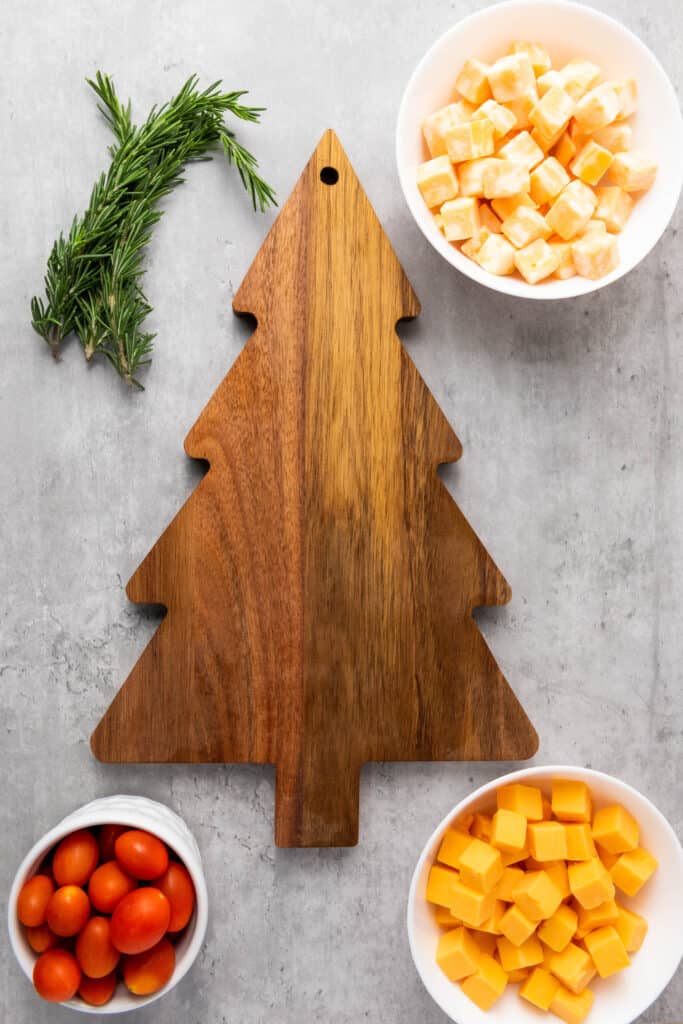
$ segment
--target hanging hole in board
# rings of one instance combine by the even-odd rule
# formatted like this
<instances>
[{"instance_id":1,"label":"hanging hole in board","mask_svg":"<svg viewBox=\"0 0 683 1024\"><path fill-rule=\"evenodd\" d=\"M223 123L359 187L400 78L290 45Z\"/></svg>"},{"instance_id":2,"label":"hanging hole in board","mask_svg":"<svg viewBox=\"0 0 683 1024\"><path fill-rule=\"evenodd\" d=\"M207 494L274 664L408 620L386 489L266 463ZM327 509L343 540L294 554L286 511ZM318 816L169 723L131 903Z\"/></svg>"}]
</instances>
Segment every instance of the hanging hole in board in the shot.
<instances>
[{"instance_id":1,"label":"hanging hole in board","mask_svg":"<svg viewBox=\"0 0 683 1024\"><path fill-rule=\"evenodd\" d=\"M336 168L329 166L324 166L320 172L320 180L325 184L329 186L335 185L339 178L339 173Z\"/></svg>"}]
</instances>

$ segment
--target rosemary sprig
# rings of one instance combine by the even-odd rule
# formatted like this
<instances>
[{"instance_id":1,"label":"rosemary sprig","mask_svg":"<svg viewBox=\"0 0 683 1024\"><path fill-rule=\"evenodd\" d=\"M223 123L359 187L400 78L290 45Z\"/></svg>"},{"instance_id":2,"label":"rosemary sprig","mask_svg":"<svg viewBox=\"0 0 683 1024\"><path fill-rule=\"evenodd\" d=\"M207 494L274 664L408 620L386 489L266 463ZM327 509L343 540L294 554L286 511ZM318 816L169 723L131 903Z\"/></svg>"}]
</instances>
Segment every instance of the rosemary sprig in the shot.
<instances>
[{"instance_id":1,"label":"rosemary sprig","mask_svg":"<svg viewBox=\"0 0 683 1024\"><path fill-rule=\"evenodd\" d=\"M98 71L95 80L87 80L99 99L98 107L114 134L110 166L95 183L86 212L74 220L66 237L60 233L49 256L45 278L45 298L33 297L31 307L33 328L46 340L55 358L59 358L60 344L74 330L89 361L96 354L104 355L129 385L142 388L135 373L149 361L154 336L141 328L151 309L141 288L145 252L154 226L161 216L158 202L182 182L186 163L211 158L210 154L220 144L229 163L234 164L256 211L276 204L275 191L259 176L257 159L237 141L234 131L224 123L227 113L247 122L258 122L263 108L242 105L243 90L222 94L219 81L200 92L197 77L192 75L174 99L160 107L153 107L143 125L133 125L130 101L124 106L118 98L111 77Z\"/></svg>"}]
</instances>

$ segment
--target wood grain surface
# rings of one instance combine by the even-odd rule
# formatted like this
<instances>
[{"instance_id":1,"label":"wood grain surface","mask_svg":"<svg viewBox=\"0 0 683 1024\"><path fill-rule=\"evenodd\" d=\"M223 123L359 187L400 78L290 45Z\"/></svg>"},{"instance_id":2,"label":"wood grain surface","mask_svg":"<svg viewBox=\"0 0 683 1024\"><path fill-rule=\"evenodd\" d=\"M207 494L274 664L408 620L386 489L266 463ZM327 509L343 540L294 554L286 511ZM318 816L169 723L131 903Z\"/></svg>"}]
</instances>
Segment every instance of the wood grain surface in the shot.
<instances>
[{"instance_id":1,"label":"wood grain surface","mask_svg":"<svg viewBox=\"0 0 683 1024\"><path fill-rule=\"evenodd\" d=\"M394 331L398 319L417 316L420 305L334 132L324 135L248 272L233 304L235 311L256 315L257 329L186 438L187 454L210 463L209 471L135 573L127 588L132 601L163 604L168 613L92 736L92 749L100 760L115 762L256 762L276 765L276 843L281 846L352 845L358 841L359 773L365 761L512 760L532 756L538 739L471 617L472 608L509 601L509 587L437 475L437 465L460 458L460 444Z\"/></svg>"}]
</instances>

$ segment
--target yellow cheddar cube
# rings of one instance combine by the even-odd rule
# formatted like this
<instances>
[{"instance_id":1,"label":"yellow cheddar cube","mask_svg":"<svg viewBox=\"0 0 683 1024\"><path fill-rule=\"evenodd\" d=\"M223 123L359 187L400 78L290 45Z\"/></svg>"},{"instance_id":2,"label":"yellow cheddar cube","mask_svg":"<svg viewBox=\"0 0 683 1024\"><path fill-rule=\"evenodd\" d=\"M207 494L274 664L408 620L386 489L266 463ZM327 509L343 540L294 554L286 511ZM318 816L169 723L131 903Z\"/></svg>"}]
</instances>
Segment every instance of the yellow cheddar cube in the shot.
<instances>
[{"instance_id":1,"label":"yellow cheddar cube","mask_svg":"<svg viewBox=\"0 0 683 1024\"><path fill-rule=\"evenodd\" d=\"M559 71L551 68L544 73L537 76L536 84L538 93L541 97L547 93L552 87L562 87L562 78Z\"/></svg>"},{"instance_id":2,"label":"yellow cheddar cube","mask_svg":"<svg viewBox=\"0 0 683 1024\"><path fill-rule=\"evenodd\" d=\"M526 980L531 972L531 968L521 968L508 972L508 984L517 984Z\"/></svg>"},{"instance_id":3,"label":"yellow cheddar cube","mask_svg":"<svg viewBox=\"0 0 683 1024\"><path fill-rule=\"evenodd\" d=\"M530 193L534 201L540 205L551 202L570 181L570 176L560 162L553 156L547 158L532 171L530 177Z\"/></svg>"},{"instance_id":4,"label":"yellow cheddar cube","mask_svg":"<svg viewBox=\"0 0 683 1024\"><path fill-rule=\"evenodd\" d=\"M613 233L619 233L625 225L633 209L635 202L629 193L617 186L605 186L595 189L598 200L598 205L595 212L595 217L604 222L607 230Z\"/></svg>"},{"instance_id":5,"label":"yellow cheddar cube","mask_svg":"<svg viewBox=\"0 0 683 1024\"><path fill-rule=\"evenodd\" d=\"M444 137L448 156L453 163L476 159L493 154L495 147L493 125L488 119L480 119L453 126L447 130Z\"/></svg>"},{"instance_id":6,"label":"yellow cheddar cube","mask_svg":"<svg viewBox=\"0 0 683 1024\"><path fill-rule=\"evenodd\" d=\"M504 970L509 971L536 966L543 962L543 952L540 941L533 935L520 945L516 945L503 935L497 939L497 948L499 957Z\"/></svg>"},{"instance_id":7,"label":"yellow cheddar cube","mask_svg":"<svg viewBox=\"0 0 683 1024\"><path fill-rule=\"evenodd\" d=\"M476 973L473 974L460 983L462 990L468 998L483 1010L489 1010L503 994L507 985L507 974L498 962L491 957L484 954L480 959Z\"/></svg>"},{"instance_id":8,"label":"yellow cheddar cube","mask_svg":"<svg viewBox=\"0 0 683 1024\"><path fill-rule=\"evenodd\" d=\"M447 151L444 133L457 124L463 123L471 120L475 107L464 100L460 100L439 109L426 117L422 123L423 134L431 157L446 155Z\"/></svg>"},{"instance_id":9,"label":"yellow cheddar cube","mask_svg":"<svg viewBox=\"0 0 683 1024\"><path fill-rule=\"evenodd\" d=\"M571 861L583 861L593 859L598 855L593 839L590 825L586 821L580 822L569 822L564 826L566 839L567 853L567 859ZM590 815L590 806L588 811Z\"/></svg>"},{"instance_id":10,"label":"yellow cheddar cube","mask_svg":"<svg viewBox=\"0 0 683 1024\"><path fill-rule=\"evenodd\" d=\"M590 89L577 103L574 112L574 116L577 126L581 131L588 132L595 131L611 123L619 114L621 104L614 87L607 82Z\"/></svg>"},{"instance_id":11,"label":"yellow cheddar cube","mask_svg":"<svg viewBox=\"0 0 683 1024\"><path fill-rule=\"evenodd\" d=\"M529 132L525 130L520 132L498 150L499 157L520 165L527 170L531 170L544 159L544 152L533 140Z\"/></svg>"},{"instance_id":12,"label":"yellow cheddar cube","mask_svg":"<svg viewBox=\"0 0 683 1024\"><path fill-rule=\"evenodd\" d=\"M611 868L610 874L615 885L628 896L635 896L656 870L658 865L657 860L648 852L640 847L622 854Z\"/></svg>"},{"instance_id":13,"label":"yellow cheddar cube","mask_svg":"<svg viewBox=\"0 0 683 1024\"><path fill-rule=\"evenodd\" d=\"M618 96L620 103L620 108L618 116L621 119L628 117L634 113L637 109L638 89L636 80L632 78L619 80L610 82Z\"/></svg>"},{"instance_id":14,"label":"yellow cheddar cube","mask_svg":"<svg viewBox=\"0 0 683 1024\"><path fill-rule=\"evenodd\" d=\"M527 818L518 812L508 810L503 808L496 811L493 817L493 824L491 841L492 845L505 852L522 852L525 847L527 832Z\"/></svg>"},{"instance_id":15,"label":"yellow cheddar cube","mask_svg":"<svg viewBox=\"0 0 683 1024\"><path fill-rule=\"evenodd\" d=\"M486 842L490 842L492 830L492 816L478 813L474 815L474 819L470 830L472 835Z\"/></svg>"},{"instance_id":16,"label":"yellow cheddar cube","mask_svg":"<svg viewBox=\"0 0 683 1024\"><path fill-rule=\"evenodd\" d=\"M481 226L476 234L461 244L461 251L472 260L475 260L481 248L485 243L491 233L487 228ZM473 838L470 835L470 840Z\"/></svg>"},{"instance_id":17,"label":"yellow cheddar cube","mask_svg":"<svg viewBox=\"0 0 683 1024\"><path fill-rule=\"evenodd\" d=\"M472 116L472 120L483 118L487 118L492 123L495 137L500 138L508 134L516 126L516 119L514 113L492 99L489 99L480 106Z\"/></svg>"},{"instance_id":18,"label":"yellow cheddar cube","mask_svg":"<svg viewBox=\"0 0 683 1024\"><path fill-rule=\"evenodd\" d=\"M631 148L632 136L632 129L627 123L619 121L606 126L598 130L591 136L597 143L615 154L621 152L627 151Z\"/></svg>"},{"instance_id":19,"label":"yellow cheddar cube","mask_svg":"<svg viewBox=\"0 0 683 1024\"><path fill-rule=\"evenodd\" d=\"M502 876L503 868L499 851L489 844L477 838L473 838L460 855L459 860L461 879L465 884L479 889L483 892L490 892L495 886Z\"/></svg>"},{"instance_id":20,"label":"yellow cheddar cube","mask_svg":"<svg viewBox=\"0 0 683 1024\"><path fill-rule=\"evenodd\" d=\"M478 59L474 58L465 62L455 82L455 87L460 94L471 103L479 105L491 97L491 92L487 75L489 70L488 66Z\"/></svg>"},{"instance_id":21,"label":"yellow cheddar cube","mask_svg":"<svg viewBox=\"0 0 683 1024\"><path fill-rule=\"evenodd\" d=\"M563 899L568 899L570 895L570 891L568 877L568 869L566 861L558 861L556 862L547 862L543 864L542 868L548 875L561 893Z\"/></svg>"},{"instance_id":22,"label":"yellow cheddar cube","mask_svg":"<svg viewBox=\"0 0 683 1024\"><path fill-rule=\"evenodd\" d=\"M576 153L577 148L571 136L568 132L564 132L559 141L554 148L554 156L561 165L565 168L567 167Z\"/></svg>"},{"instance_id":23,"label":"yellow cheddar cube","mask_svg":"<svg viewBox=\"0 0 683 1024\"><path fill-rule=\"evenodd\" d=\"M570 864L568 871L570 889L572 894L581 906L588 909L595 908L606 901L614 898L614 884L607 870L598 858L593 858L592 860Z\"/></svg>"},{"instance_id":24,"label":"yellow cheddar cube","mask_svg":"<svg viewBox=\"0 0 683 1024\"><path fill-rule=\"evenodd\" d=\"M535 107L530 111L529 120L545 138L552 138L564 131L574 112L575 102L560 86L553 86L541 97Z\"/></svg>"},{"instance_id":25,"label":"yellow cheddar cube","mask_svg":"<svg viewBox=\"0 0 683 1024\"><path fill-rule=\"evenodd\" d=\"M438 965L449 980L455 982L463 979L475 973L478 967L482 954L476 943L465 928L460 927L442 935L439 940L436 955L436 961Z\"/></svg>"},{"instance_id":26,"label":"yellow cheddar cube","mask_svg":"<svg viewBox=\"0 0 683 1024\"><path fill-rule=\"evenodd\" d=\"M610 175L612 182L628 192L648 190L655 181L657 170L657 164L637 151L633 150L629 152L623 152L616 154L610 168Z\"/></svg>"},{"instance_id":27,"label":"yellow cheddar cube","mask_svg":"<svg viewBox=\"0 0 683 1024\"><path fill-rule=\"evenodd\" d=\"M529 824L529 846L532 857L538 862L555 861L566 859L567 855L566 835L564 825L556 821L544 821ZM553 273L556 268L556 263L554 263L549 273Z\"/></svg>"},{"instance_id":28,"label":"yellow cheddar cube","mask_svg":"<svg viewBox=\"0 0 683 1024\"><path fill-rule=\"evenodd\" d=\"M425 162L418 167L416 179L418 187L427 205L431 208L440 206L446 201L455 197L458 193L458 181L451 163L447 156L441 156Z\"/></svg>"},{"instance_id":29,"label":"yellow cheddar cube","mask_svg":"<svg viewBox=\"0 0 683 1024\"><path fill-rule=\"evenodd\" d=\"M576 934L578 940L583 938L590 932L594 930L611 924L615 924L618 919L618 908L614 899L608 900L594 908L588 909L577 903L578 913L578 922Z\"/></svg>"},{"instance_id":30,"label":"yellow cheddar cube","mask_svg":"<svg viewBox=\"0 0 683 1024\"><path fill-rule=\"evenodd\" d=\"M500 921L500 933L506 938L515 946L520 946L532 936L536 929L536 922L532 922L523 912L518 906L513 904L505 912Z\"/></svg>"},{"instance_id":31,"label":"yellow cheddar cube","mask_svg":"<svg viewBox=\"0 0 683 1024\"><path fill-rule=\"evenodd\" d=\"M614 154L591 139L582 146L582 148L571 163L570 168L575 175L589 185L597 185L609 168L614 159Z\"/></svg>"},{"instance_id":32,"label":"yellow cheddar cube","mask_svg":"<svg viewBox=\"0 0 683 1024\"><path fill-rule=\"evenodd\" d=\"M535 87L523 95L516 99L512 100L506 102L505 106L515 117L515 129L522 130L530 127L529 115L531 110L538 101L538 94Z\"/></svg>"},{"instance_id":33,"label":"yellow cheddar cube","mask_svg":"<svg viewBox=\"0 0 683 1024\"><path fill-rule=\"evenodd\" d=\"M488 69L488 79L494 98L500 103L504 103L521 98L535 90L535 77L531 62L528 55L522 52L510 54L499 59Z\"/></svg>"},{"instance_id":34,"label":"yellow cheddar cube","mask_svg":"<svg viewBox=\"0 0 683 1024\"><path fill-rule=\"evenodd\" d=\"M592 831L595 842L602 848L613 854L620 854L634 849L638 846L639 836L639 826L634 817L621 805L613 805L600 809L594 816Z\"/></svg>"},{"instance_id":35,"label":"yellow cheddar cube","mask_svg":"<svg viewBox=\"0 0 683 1024\"><path fill-rule=\"evenodd\" d=\"M518 40L513 42L510 48L510 53L525 53L528 57L535 75L540 76L550 71L552 64L550 56L545 48L537 42L531 42Z\"/></svg>"},{"instance_id":36,"label":"yellow cheddar cube","mask_svg":"<svg viewBox=\"0 0 683 1024\"><path fill-rule=\"evenodd\" d=\"M550 1012L568 1024L582 1024L592 1008L594 998L593 994L589 989L585 989L581 994L576 995L561 985L550 1004Z\"/></svg>"},{"instance_id":37,"label":"yellow cheddar cube","mask_svg":"<svg viewBox=\"0 0 683 1024\"><path fill-rule=\"evenodd\" d=\"M488 164L483 173L483 181L484 195L486 199L508 198L529 190L530 184L529 172L523 166L504 159L492 159Z\"/></svg>"},{"instance_id":38,"label":"yellow cheddar cube","mask_svg":"<svg viewBox=\"0 0 683 1024\"><path fill-rule=\"evenodd\" d=\"M580 994L595 976L596 970L590 955L583 949L571 941L562 952L554 953L549 962L550 970L556 978L574 994Z\"/></svg>"},{"instance_id":39,"label":"yellow cheddar cube","mask_svg":"<svg viewBox=\"0 0 683 1024\"><path fill-rule=\"evenodd\" d=\"M501 234L501 222L488 204L482 202L479 209L481 226L486 228L493 234Z\"/></svg>"},{"instance_id":40,"label":"yellow cheddar cube","mask_svg":"<svg viewBox=\"0 0 683 1024\"><path fill-rule=\"evenodd\" d=\"M476 930L480 932L491 934L497 936L503 934L500 927L502 919L508 908L504 902L498 899L495 899L492 912L489 918L480 925Z\"/></svg>"},{"instance_id":41,"label":"yellow cheddar cube","mask_svg":"<svg viewBox=\"0 0 683 1024\"><path fill-rule=\"evenodd\" d=\"M511 810L523 815L529 821L541 821L543 816L542 791L536 787L515 783L500 788L497 793L497 808Z\"/></svg>"},{"instance_id":42,"label":"yellow cheddar cube","mask_svg":"<svg viewBox=\"0 0 683 1024\"><path fill-rule=\"evenodd\" d=\"M592 62L581 58L572 60L559 71L561 86L575 102L582 98L586 92L597 84L601 76L600 68Z\"/></svg>"},{"instance_id":43,"label":"yellow cheddar cube","mask_svg":"<svg viewBox=\"0 0 683 1024\"><path fill-rule=\"evenodd\" d=\"M584 942L597 971L601 978L606 978L622 970L630 965L630 959L622 941L617 931L613 925L608 925L589 932L585 937Z\"/></svg>"},{"instance_id":44,"label":"yellow cheddar cube","mask_svg":"<svg viewBox=\"0 0 683 1024\"><path fill-rule=\"evenodd\" d=\"M479 248L475 258L482 268L498 276L506 276L513 273L515 266L514 261L515 251L513 246L500 234L490 233L488 237ZM522 850L515 853L501 853L501 865L505 865L505 856L522 856Z\"/></svg>"},{"instance_id":45,"label":"yellow cheddar cube","mask_svg":"<svg viewBox=\"0 0 683 1024\"><path fill-rule=\"evenodd\" d=\"M459 829L449 829L445 834L438 851L437 856L437 861L459 870L459 856L472 841L472 837L468 833L460 831Z\"/></svg>"},{"instance_id":46,"label":"yellow cheddar cube","mask_svg":"<svg viewBox=\"0 0 683 1024\"><path fill-rule=\"evenodd\" d=\"M547 971L541 967L535 967L520 989L520 997L526 1000L541 1010L548 1010L559 988L559 982Z\"/></svg>"},{"instance_id":47,"label":"yellow cheddar cube","mask_svg":"<svg viewBox=\"0 0 683 1024\"><path fill-rule=\"evenodd\" d=\"M534 127L531 133L531 137L535 144L542 150L545 156L552 149L561 138L564 133L560 131L551 136L544 135L539 129Z\"/></svg>"},{"instance_id":48,"label":"yellow cheddar cube","mask_svg":"<svg viewBox=\"0 0 683 1024\"><path fill-rule=\"evenodd\" d=\"M525 873L521 868L511 867L505 867L502 875L495 889L495 895L497 899L510 903L514 902L513 892L515 887L523 878Z\"/></svg>"},{"instance_id":49,"label":"yellow cheddar cube","mask_svg":"<svg viewBox=\"0 0 683 1024\"><path fill-rule=\"evenodd\" d=\"M573 242L572 252L574 261L578 274L589 279L598 279L615 270L619 263L619 253L617 240L613 235L592 231Z\"/></svg>"},{"instance_id":50,"label":"yellow cheddar cube","mask_svg":"<svg viewBox=\"0 0 683 1024\"><path fill-rule=\"evenodd\" d=\"M544 217L536 211L520 205L511 215L502 222L501 231L516 248L521 249L538 239L545 239L550 235L551 231Z\"/></svg>"},{"instance_id":51,"label":"yellow cheddar cube","mask_svg":"<svg viewBox=\"0 0 683 1024\"><path fill-rule=\"evenodd\" d=\"M524 878L514 887L513 896L515 902L530 920L537 921L548 919L554 914L562 901L562 895L557 886L545 871L526 872Z\"/></svg>"},{"instance_id":52,"label":"yellow cheddar cube","mask_svg":"<svg viewBox=\"0 0 683 1024\"><path fill-rule=\"evenodd\" d=\"M552 781L552 806L555 817L560 821L569 822L590 823L591 819L592 807L590 792L586 784L578 780L562 780L558 779Z\"/></svg>"},{"instance_id":53,"label":"yellow cheddar cube","mask_svg":"<svg viewBox=\"0 0 683 1024\"><path fill-rule=\"evenodd\" d=\"M537 934L540 940L554 952L562 952L574 937L578 924L578 916L575 910L566 904L561 904L553 915L539 926Z\"/></svg>"},{"instance_id":54,"label":"yellow cheddar cube","mask_svg":"<svg viewBox=\"0 0 683 1024\"><path fill-rule=\"evenodd\" d=\"M521 193L517 196L506 199L492 200L491 205L496 214L502 221L508 218L518 207L523 206L532 209L536 209L537 205L531 198L528 193ZM512 807L509 809L516 809Z\"/></svg>"},{"instance_id":55,"label":"yellow cheddar cube","mask_svg":"<svg viewBox=\"0 0 683 1024\"><path fill-rule=\"evenodd\" d=\"M448 241L460 241L471 237L476 234L480 227L477 198L461 197L445 202L442 206L440 212L443 219L443 228L445 236Z\"/></svg>"},{"instance_id":56,"label":"yellow cheddar cube","mask_svg":"<svg viewBox=\"0 0 683 1024\"><path fill-rule=\"evenodd\" d=\"M517 251L514 258L516 267L528 283L535 284L553 274L559 265L559 257L543 238L538 238Z\"/></svg>"},{"instance_id":57,"label":"yellow cheddar cube","mask_svg":"<svg viewBox=\"0 0 683 1024\"><path fill-rule=\"evenodd\" d=\"M459 927L463 923L456 918L443 906L437 906L435 910L435 918L438 925L449 930Z\"/></svg>"},{"instance_id":58,"label":"yellow cheddar cube","mask_svg":"<svg viewBox=\"0 0 683 1024\"><path fill-rule=\"evenodd\" d=\"M561 280L568 279L576 275L576 269L573 261L572 250L572 243L557 239L554 237L548 240L548 243L558 257L558 266L553 276Z\"/></svg>"},{"instance_id":59,"label":"yellow cheddar cube","mask_svg":"<svg viewBox=\"0 0 683 1024\"><path fill-rule=\"evenodd\" d=\"M467 926L477 928L487 920L492 914L495 902L494 893L485 893L466 884L458 878L453 882L450 897L450 912Z\"/></svg>"},{"instance_id":60,"label":"yellow cheddar cube","mask_svg":"<svg viewBox=\"0 0 683 1024\"><path fill-rule=\"evenodd\" d=\"M640 915L623 907L618 906L618 916L614 924L627 952L632 953L637 952L641 947L647 934L648 928L647 921Z\"/></svg>"},{"instance_id":61,"label":"yellow cheddar cube","mask_svg":"<svg viewBox=\"0 0 683 1024\"><path fill-rule=\"evenodd\" d=\"M493 933L476 930L472 930L471 935L482 953L489 956L493 956L497 950L497 940L498 936Z\"/></svg>"},{"instance_id":62,"label":"yellow cheddar cube","mask_svg":"<svg viewBox=\"0 0 683 1024\"><path fill-rule=\"evenodd\" d=\"M490 156L462 162L457 165L457 173L459 184L459 194L464 196L484 197L483 175L489 164L498 162L497 158Z\"/></svg>"},{"instance_id":63,"label":"yellow cheddar cube","mask_svg":"<svg viewBox=\"0 0 683 1024\"><path fill-rule=\"evenodd\" d=\"M426 893L426 897L427 901L449 909L450 909L453 895L452 888L454 884L458 879L457 872L449 868L436 864L431 869L428 878Z\"/></svg>"},{"instance_id":64,"label":"yellow cheddar cube","mask_svg":"<svg viewBox=\"0 0 683 1024\"><path fill-rule=\"evenodd\" d=\"M546 216L547 223L553 231L566 241L570 240L580 233L592 217L597 205L597 198L590 188L580 181L574 180L565 186L551 207Z\"/></svg>"}]
</instances>

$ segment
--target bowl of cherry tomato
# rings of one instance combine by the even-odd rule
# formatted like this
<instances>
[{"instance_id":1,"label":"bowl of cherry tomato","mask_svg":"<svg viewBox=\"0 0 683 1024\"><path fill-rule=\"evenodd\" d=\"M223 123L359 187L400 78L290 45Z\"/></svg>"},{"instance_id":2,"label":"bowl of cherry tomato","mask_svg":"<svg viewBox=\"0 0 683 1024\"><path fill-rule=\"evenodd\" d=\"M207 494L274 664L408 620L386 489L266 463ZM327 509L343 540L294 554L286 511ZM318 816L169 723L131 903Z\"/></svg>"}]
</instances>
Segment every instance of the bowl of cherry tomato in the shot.
<instances>
[{"instance_id":1,"label":"bowl of cherry tomato","mask_svg":"<svg viewBox=\"0 0 683 1024\"><path fill-rule=\"evenodd\" d=\"M208 898L199 849L185 822L164 805L140 796L112 796L93 801L68 816L33 846L20 866L11 889L8 911L10 939L19 963L41 997L88 1013L119 1013L138 1008L161 997L178 983L198 956L206 931Z\"/></svg>"}]
</instances>

